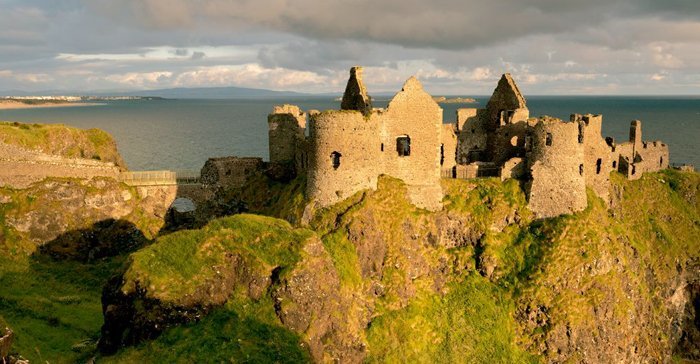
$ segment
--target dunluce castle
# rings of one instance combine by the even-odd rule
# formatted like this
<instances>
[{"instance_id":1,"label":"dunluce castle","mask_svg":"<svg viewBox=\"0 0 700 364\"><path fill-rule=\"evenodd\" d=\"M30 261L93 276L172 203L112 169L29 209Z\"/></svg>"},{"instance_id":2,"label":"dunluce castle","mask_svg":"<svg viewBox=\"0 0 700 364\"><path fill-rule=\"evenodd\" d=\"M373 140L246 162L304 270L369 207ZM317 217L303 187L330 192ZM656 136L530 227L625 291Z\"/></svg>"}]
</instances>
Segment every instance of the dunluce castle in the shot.
<instances>
[{"instance_id":1,"label":"dunluce castle","mask_svg":"<svg viewBox=\"0 0 700 364\"><path fill-rule=\"evenodd\" d=\"M383 174L400 179L406 184L410 200L417 206L430 210L439 210L442 206L441 178L466 178L489 177L514 178L521 181L528 199L529 208L539 217L550 217L582 210L587 206L587 186L603 199L608 201L610 172L614 170L631 179L638 179L643 173L668 168L669 154L667 145L659 141L642 141L641 121L631 122L629 141L622 143L601 136L602 116L573 114L569 121L548 117L531 118L525 100L510 74L503 75L484 109L462 108L457 110L455 123L443 124L443 110L424 89L416 78L410 77L385 108L374 108L362 80L362 67L353 67L351 72L339 110L305 112L292 105L276 106L268 118L270 163L291 166L296 172L307 174L307 197L321 207L331 205L364 189L376 189L378 176Z\"/></svg>"}]
</instances>

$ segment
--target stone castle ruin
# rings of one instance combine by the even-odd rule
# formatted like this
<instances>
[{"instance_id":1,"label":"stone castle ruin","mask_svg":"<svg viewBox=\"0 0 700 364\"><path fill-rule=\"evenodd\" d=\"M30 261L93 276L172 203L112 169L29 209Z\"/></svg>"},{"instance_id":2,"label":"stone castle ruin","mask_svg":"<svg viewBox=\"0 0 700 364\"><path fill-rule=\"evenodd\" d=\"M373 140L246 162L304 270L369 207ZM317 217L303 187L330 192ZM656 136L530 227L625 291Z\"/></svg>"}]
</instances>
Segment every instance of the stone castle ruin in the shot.
<instances>
[{"instance_id":1,"label":"stone castle ruin","mask_svg":"<svg viewBox=\"0 0 700 364\"><path fill-rule=\"evenodd\" d=\"M378 176L383 174L400 179L406 184L410 200L418 207L434 211L442 208L441 178L468 178L487 177L514 178L522 181L530 208L538 217L550 217L583 210L587 205L586 187L590 188L601 198L608 200L609 174L613 169L632 179L639 178L642 174L667 168L669 164L668 146L660 141L644 142L641 138L641 121L632 121L629 142L618 144L611 138L601 137L602 116L573 114L569 121L548 117L531 118L525 99L510 74L503 75L484 109L462 108L456 111L456 124L443 124L443 110L424 89L416 78L410 77L385 108L374 108L362 80L362 68L353 66L339 110L305 112L292 105L276 106L268 118L270 162L307 175L307 197L321 207L329 206L365 189L376 189Z\"/></svg>"}]
</instances>

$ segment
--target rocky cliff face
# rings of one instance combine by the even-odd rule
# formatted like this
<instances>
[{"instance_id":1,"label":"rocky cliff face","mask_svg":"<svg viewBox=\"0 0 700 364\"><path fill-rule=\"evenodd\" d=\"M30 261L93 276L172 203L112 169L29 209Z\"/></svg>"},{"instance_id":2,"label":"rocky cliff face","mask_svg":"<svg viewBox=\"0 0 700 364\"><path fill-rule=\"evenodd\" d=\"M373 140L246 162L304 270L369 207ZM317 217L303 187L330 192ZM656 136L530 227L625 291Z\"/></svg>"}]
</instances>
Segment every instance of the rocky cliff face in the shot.
<instances>
[{"instance_id":1,"label":"rocky cliff face","mask_svg":"<svg viewBox=\"0 0 700 364\"><path fill-rule=\"evenodd\" d=\"M361 193L326 210L305 212L308 223L301 240L287 234L295 229L282 226L270 246L267 234L257 230L260 223L278 227L280 220L250 221L254 215L212 221L204 229L173 234L159 240L148 250L134 254L129 268L104 293L105 324L102 339L112 351L124 345L157 337L154 342L127 352L143 359L160 344L158 334L174 332L181 322L199 322L196 327L209 325L206 316L223 308L237 312L251 306L268 313L270 326L298 335L299 345L317 362L460 360L518 362L668 362L672 356L698 359L698 266L700 235L699 175L668 171L630 182L613 174L612 208L589 193L589 207L583 212L553 219L533 220L517 182L485 179L472 181L445 181L445 210L436 213L419 210L407 202L405 187L398 181L383 177L378 191ZM176 279L162 280L163 272L208 272L202 278L189 279L186 293ZM151 328L148 335L124 336L123 332L139 331L145 321ZM167 344L185 353L196 349L181 341ZM298 208L270 210L268 204L266 212L286 216ZM213 261L191 259L192 254L208 256ZM178 244L184 253L179 255L170 250ZM144 262L159 260L158 269ZM279 253L291 250L294 259ZM150 312L172 312L160 317ZM208 337L213 343L222 338Z\"/></svg>"}]
</instances>

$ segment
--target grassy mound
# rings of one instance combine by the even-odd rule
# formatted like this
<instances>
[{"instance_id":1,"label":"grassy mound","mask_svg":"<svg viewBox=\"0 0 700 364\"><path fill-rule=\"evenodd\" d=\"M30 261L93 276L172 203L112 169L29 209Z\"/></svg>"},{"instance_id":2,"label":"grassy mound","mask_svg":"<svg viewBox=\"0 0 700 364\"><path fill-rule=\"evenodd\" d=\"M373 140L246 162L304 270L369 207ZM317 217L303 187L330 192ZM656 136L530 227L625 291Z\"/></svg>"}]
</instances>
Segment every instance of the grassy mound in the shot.
<instances>
[{"instance_id":1,"label":"grassy mound","mask_svg":"<svg viewBox=\"0 0 700 364\"><path fill-rule=\"evenodd\" d=\"M249 264L261 265L272 268L293 266L300 258L300 250L302 243L313 236L313 232L305 229L295 229L287 221L257 215L241 214L214 220L202 229L180 231L157 239L155 243L133 254L130 259L130 265L124 276L123 292L127 293L139 286L148 290L149 296L166 302L177 302L180 298L194 294L197 288L205 285L219 274L216 267L225 267L226 257L232 254L241 254Z\"/></svg>"},{"instance_id":2,"label":"grassy mound","mask_svg":"<svg viewBox=\"0 0 700 364\"><path fill-rule=\"evenodd\" d=\"M111 162L118 166L126 168L125 164L118 152L116 144L110 134L98 129L90 129L84 130L59 124L29 124L14 122L0 122L0 142L19 146L31 150L37 150L49 154L72 158L83 158L99 160L106 162Z\"/></svg>"}]
</instances>

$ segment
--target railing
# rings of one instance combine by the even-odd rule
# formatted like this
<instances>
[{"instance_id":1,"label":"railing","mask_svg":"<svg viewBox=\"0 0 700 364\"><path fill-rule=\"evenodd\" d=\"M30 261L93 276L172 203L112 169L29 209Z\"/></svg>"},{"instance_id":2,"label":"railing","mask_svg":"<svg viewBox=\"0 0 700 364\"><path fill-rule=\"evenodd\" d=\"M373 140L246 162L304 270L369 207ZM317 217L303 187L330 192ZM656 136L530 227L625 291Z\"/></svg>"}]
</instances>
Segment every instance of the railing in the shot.
<instances>
[{"instance_id":1,"label":"railing","mask_svg":"<svg viewBox=\"0 0 700 364\"><path fill-rule=\"evenodd\" d=\"M180 184L196 184L200 183L200 170L178 170L175 171L177 183Z\"/></svg>"},{"instance_id":2,"label":"railing","mask_svg":"<svg viewBox=\"0 0 700 364\"><path fill-rule=\"evenodd\" d=\"M120 180L129 185L136 186L159 185L175 185L177 181L175 172L163 170L164 171L140 171L122 172L120 175Z\"/></svg>"},{"instance_id":3,"label":"railing","mask_svg":"<svg viewBox=\"0 0 700 364\"><path fill-rule=\"evenodd\" d=\"M456 176L455 170L456 168L451 167L449 168L442 168L441 171L441 177L444 178L455 178Z\"/></svg>"}]
</instances>

